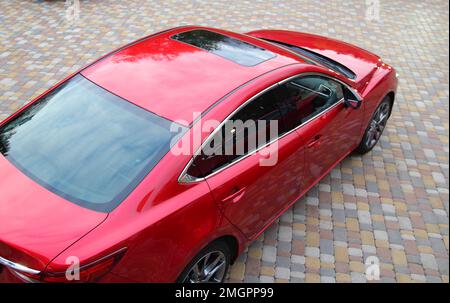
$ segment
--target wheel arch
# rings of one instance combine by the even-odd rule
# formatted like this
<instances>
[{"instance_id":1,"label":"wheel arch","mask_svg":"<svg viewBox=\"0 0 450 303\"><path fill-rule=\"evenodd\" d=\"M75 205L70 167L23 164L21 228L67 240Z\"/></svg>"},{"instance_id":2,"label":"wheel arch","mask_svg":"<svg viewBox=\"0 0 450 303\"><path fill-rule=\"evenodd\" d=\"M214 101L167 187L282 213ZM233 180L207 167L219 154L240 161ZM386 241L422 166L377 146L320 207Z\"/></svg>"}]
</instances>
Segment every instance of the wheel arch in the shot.
<instances>
[{"instance_id":1,"label":"wheel arch","mask_svg":"<svg viewBox=\"0 0 450 303\"><path fill-rule=\"evenodd\" d=\"M218 238L208 244L209 245L216 242L224 242L229 247L232 254L231 257L231 264L233 264L236 260L239 255L239 242L237 238L235 236L231 235L226 235Z\"/></svg>"},{"instance_id":2,"label":"wheel arch","mask_svg":"<svg viewBox=\"0 0 450 303\"><path fill-rule=\"evenodd\" d=\"M390 102L391 104L389 116L391 116L395 100L395 96L396 96L394 91L391 91L387 93L385 97L389 97Z\"/></svg>"}]
</instances>

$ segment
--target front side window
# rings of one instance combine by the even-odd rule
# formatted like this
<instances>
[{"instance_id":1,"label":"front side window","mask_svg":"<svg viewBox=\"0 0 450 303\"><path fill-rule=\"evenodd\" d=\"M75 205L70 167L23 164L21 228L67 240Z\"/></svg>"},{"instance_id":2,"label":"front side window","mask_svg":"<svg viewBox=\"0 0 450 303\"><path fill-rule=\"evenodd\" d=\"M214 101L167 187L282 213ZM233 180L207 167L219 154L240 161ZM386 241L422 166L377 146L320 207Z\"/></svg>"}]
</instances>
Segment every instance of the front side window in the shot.
<instances>
[{"instance_id":1,"label":"front side window","mask_svg":"<svg viewBox=\"0 0 450 303\"><path fill-rule=\"evenodd\" d=\"M329 78L320 76L304 76L284 84L277 90L280 103L281 110L287 130L293 129L304 123L332 106L343 98L343 89L341 84Z\"/></svg>"},{"instance_id":2,"label":"front side window","mask_svg":"<svg viewBox=\"0 0 450 303\"><path fill-rule=\"evenodd\" d=\"M177 135L169 130L171 122L126 101L97 86L82 76L77 75L0 127L0 152L20 170L45 188L73 203L98 211L109 212L122 202L169 150L171 139Z\"/></svg>"}]
</instances>

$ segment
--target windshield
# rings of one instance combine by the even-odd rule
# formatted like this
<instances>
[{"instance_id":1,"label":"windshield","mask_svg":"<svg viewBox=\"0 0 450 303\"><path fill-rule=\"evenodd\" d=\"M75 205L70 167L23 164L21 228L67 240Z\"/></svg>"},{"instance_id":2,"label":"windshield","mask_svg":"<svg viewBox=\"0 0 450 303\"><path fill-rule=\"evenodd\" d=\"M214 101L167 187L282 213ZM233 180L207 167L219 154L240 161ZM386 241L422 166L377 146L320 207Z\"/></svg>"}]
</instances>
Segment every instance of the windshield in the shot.
<instances>
[{"instance_id":1,"label":"windshield","mask_svg":"<svg viewBox=\"0 0 450 303\"><path fill-rule=\"evenodd\" d=\"M52 192L76 204L98 211L109 212L122 202L169 150L172 137L179 135L170 131L171 121L165 119L134 105L108 92L81 76L77 75L0 127L0 152L11 162L25 174ZM184 130L180 125L177 129Z\"/></svg>"},{"instance_id":2,"label":"windshield","mask_svg":"<svg viewBox=\"0 0 450 303\"><path fill-rule=\"evenodd\" d=\"M356 74L351 70L345 66L329 58L309 50L296 46L268 39L263 39L265 40L289 49L303 56L305 56L326 67L341 74L350 79L356 79Z\"/></svg>"}]
</instances>

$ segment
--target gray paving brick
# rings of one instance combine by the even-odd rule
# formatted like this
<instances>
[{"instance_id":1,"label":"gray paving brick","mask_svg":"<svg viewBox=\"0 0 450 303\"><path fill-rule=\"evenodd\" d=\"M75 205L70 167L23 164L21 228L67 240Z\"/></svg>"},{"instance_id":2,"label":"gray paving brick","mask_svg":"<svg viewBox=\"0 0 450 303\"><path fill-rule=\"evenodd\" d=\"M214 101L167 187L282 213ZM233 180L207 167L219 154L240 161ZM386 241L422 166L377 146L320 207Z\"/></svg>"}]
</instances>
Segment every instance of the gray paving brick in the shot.
<instances>
[{"instance_id":1,"label":"gray paving brick","mask_svg":"<svg viewBox=\"0 0 450 303\"><path fill-rule=\"evenodd\" d=\"M312 256L310 262L321 267L312 271L320 273L320 281L326 283L361 280L363 273L348 269L350 260L363 259L376 254L380 260L393 268L396 277L382 277L382 282L392 282L410 273L413 280L424 282L448 282L449 188L448 108L449 92L448 49L448 2L443 0L429 1L425 5L419 1L400 0L381 4L380 20L371 21L364 18L365 2L352 0L343 4L315 1L291 1L280 3L272 0L262 1L197 1L81 1L81 22L69 24L65 18L66 7L64 1L0 1L0 120L5 118L44 89L102 55L137 38L180 24L199 24L243 32L264 28L282 28L319 34L350 42L374 52L397 69L401 77L392 115L380 141L372 151L362 156L352 154L340 163L289 210L237 259L230 273L230 280L247 282L285 280L292 282L305 282L305 252ZM333 270L322 266L334 260L348 276L327 276ZM403 254L391 257L392 250L400 250L406 254L406 267ZM383 232L373 239L370 235L373 230ZM349 27L362 30L349 31ZM318 14L321 21L316 23Z\"/></svg>"},{"instance_id":2,"label":"gray paving brick","mask_svg":"<svg viewBox=\"0 0 450 303\"><path fill-rule=\"evenodd\" d=\"M434 270L438 270L438 266L435 258L434 255L430 254L421 253L420 256L421 261L425 269L426 268Z\"/></svg>"}]
</instances>

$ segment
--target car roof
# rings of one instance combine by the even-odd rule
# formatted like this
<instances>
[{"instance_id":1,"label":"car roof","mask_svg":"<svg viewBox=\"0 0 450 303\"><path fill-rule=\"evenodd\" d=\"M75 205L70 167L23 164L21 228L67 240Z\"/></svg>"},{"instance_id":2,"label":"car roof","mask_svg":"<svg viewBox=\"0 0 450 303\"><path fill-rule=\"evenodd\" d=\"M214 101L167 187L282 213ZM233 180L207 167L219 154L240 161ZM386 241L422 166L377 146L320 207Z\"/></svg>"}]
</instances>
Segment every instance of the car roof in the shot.
<instances>
[{"instance_id":1,"label":"car roof","mask_svg":"<svg viewBox=\"0 0 450 303\"><path fill-rule=\"evenodd\" d=\"M245 35L217 29L194 26L188 26L165 31L145 38L124 47L106 56L80 72L85 77L96 84L113 93L143 108L167 119L189 126L199 115L219 100L237 88L249 81L261 75L284 66L297 63L304 63L301 58L286 50L264 41ZM246 42L268 52L273 55L251 66L234 61L233 56L229 57L218 55L212 51L177 40L175 35L195 30L207 30Z\"/></svg>"}]
</instances>

